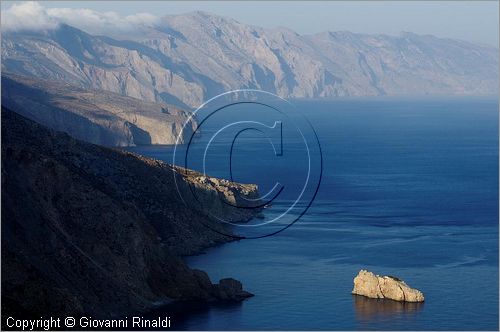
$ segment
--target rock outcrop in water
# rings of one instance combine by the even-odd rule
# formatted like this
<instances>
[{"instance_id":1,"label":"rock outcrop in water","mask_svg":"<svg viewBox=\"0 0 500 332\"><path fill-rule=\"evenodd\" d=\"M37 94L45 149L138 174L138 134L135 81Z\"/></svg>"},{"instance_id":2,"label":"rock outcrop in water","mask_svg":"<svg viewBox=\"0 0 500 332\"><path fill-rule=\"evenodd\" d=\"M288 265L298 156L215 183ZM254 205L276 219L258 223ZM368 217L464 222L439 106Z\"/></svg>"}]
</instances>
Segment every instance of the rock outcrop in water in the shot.
<instances>
[{"instance_id":1,"label":"rock outcrop in water","mask_svg":"<svg viewBox=\"0 0 500 332\"><path fill-rule=\"evenodd\" d=\"M392 276L382 276L376 275L371 272L362 269L355 278L354 281L354 286L352 294L361 295L372 298L384 298L406 302L424 302L424 296L422 292L416 289L410 288L404 281Z\"/></svg>"},{"instance_id":2,"label":"rock outcrop in water","mask_svg":"<svg viewBox=\"0 0 500 332\"><path fill-rule=\"evenodd\" d=\"M157 305L175 300L215 301L220 300L239 301L252 295L242 289L241 283L233 279L223 279L217 284L213 284L206 273L186 266L178 256L197 253L210 246L233 240L219 233L232 234L230 229L210 219L200 211L185 205L180 199L174 185L174 176L178 173L169 164L118 150L110 149L79 141L63 133L52 131L2 107L2 168L2 225L1 259L2 265L2 315L18 318L48 316L77 316L83 314L107 318L145 311ZM256 187L230 183L227 187L243 196L256 194ZM198 185L193 189L209 200L220 197L202 193L208 189ZM178 177L178 181L194 181L188 174ZM228 210L228 214L235 218L235 213ZM212 232L205 225L220 232ZM225 184L220 182L216 190Z\"/></svg>"},{"instance_id":3,"label":"rock outcrop in water","mask_svg":"<svg viewBox=\"0 0 500 332\"><path fill-rule=\"evenodd\" d=\"M2 105L26 117L52 129L65 132L76 138L92 143L107 146L127 146L157 144L175 144L178 136L182 134L179 142L183 143L192 133L196 126L196 122L190 119L190 113L174 106L163 103L148 102L102 90L98 91L80 88L67 84L15 75L8 75L2 74ZM185 130L181 133L184 123L188 123Z\"/></svg>"}]
</instances>

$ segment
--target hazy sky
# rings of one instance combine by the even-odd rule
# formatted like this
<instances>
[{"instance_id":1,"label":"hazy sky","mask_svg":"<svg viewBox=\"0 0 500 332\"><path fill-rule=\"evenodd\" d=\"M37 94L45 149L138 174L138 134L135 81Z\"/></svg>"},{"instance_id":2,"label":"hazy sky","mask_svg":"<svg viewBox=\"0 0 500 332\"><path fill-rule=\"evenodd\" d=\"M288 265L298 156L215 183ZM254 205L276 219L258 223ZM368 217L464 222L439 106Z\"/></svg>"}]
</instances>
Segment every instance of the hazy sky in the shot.
<instances>
[{"instance_id":1,"label":"hazy sky","mask_svg":"<svg viewBox=\"0 0 500 332\"><path fill-rule=\"evenodd\" d=\"M329 30L331 31L346 30L353 32L395 34L404 31L454 38L498 46L499 40L499 1L335 1L319 1L315 2L297 1L238 1L141 1L42 1L42 5L47 8L87 8L101 12L112 11L124 16L145 12L160 16L167 14L177 14L197 10L201 10L231 17L241 22L266 27L284 26L303 34L312 33ZM13 1L2 1L2 10L9 8Z\"/></svg>"}]
</instances>

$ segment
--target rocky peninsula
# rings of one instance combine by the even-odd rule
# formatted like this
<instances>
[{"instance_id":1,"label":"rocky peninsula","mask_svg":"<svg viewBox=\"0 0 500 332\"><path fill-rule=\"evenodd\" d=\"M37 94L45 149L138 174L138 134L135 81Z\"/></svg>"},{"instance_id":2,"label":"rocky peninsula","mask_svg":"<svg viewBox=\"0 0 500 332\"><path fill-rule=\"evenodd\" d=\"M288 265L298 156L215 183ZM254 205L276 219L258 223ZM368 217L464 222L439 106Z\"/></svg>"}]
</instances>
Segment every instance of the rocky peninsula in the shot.
<instances>
[{"instance_id":1,"label":"rocky peninsula","mask_svg":"<svg viewBox=\"0 0 500 332\"><path fill-rule=\"evenodd\" d=\"M231 229L210 219L202 211L188 207L181 200L175 188L174 179L175 169L169 164L130 153L82 142L66 134L49 129L2 107L2 314L20 317L91 315L95 317L117 317L133 313L142 312L172 301L192 300L204 302L217 301L240 301L252 295L242 289L241 282L228 278L213 284L205 272L189 268L180 257L200 252L205 248L234 239L221 233L231 234ZM207 200L231 197L230 193L252 197L257 196L257 187L250 185L241 185L209 178L206 185L194 174L183 174L180 181L193 181L198 184L192 188ZM237 215L227 209L232 219ZM224 213L225 203L218 208ZM212 232L204 224L220 232ZM241 217L246 220L250 215L246 214Z\"/></svg>"}]
</instances>

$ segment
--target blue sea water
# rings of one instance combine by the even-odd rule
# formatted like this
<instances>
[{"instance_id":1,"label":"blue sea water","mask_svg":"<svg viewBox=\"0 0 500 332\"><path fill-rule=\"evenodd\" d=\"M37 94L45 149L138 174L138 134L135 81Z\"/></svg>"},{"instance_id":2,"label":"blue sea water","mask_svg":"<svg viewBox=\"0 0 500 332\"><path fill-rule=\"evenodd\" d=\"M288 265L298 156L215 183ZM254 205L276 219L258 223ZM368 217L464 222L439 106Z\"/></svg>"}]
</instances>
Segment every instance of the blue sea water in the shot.
<instances>
[{"instance_id":1,"label":"blue sea water","mask_svg":"<svg viewBox=\"0 0 500 332\"><path fill-rule=\"evenodd\" d=\"M172 328L195 330L438 330L499 330L498 239L498 98L453 98L385 99L379 98L330 101L293 101L299 111L304 113L316 131L322 148L323 174L317 197L305 215L291 227L274 236L252 240L241 240L208 250L206 254L187 258L188 265L207 271L213 281L230 276L242 281L244 288L256 295L240 304L202 307L180 317L172 316ZM257 183L264 192L271 188L279 176L291 186L304 180L299 174L305 163L294 145L284 143L283 159L278 159L254 132L238 140L233 157L235 181ZM354 277L361 268L380 274L395 275L424 292L426 300L421 304L407 304L384 300L375 300L351 295ZM207 174L224 177L227 149L215 144L209 155L212 167ZM134 152L171 162L173 150L169 145L130 148ZM270 218L289 203L290 196L275 199L265 214ZM255 228L271 232L283 226L278 223ZM201 169L201 164L195 162L187 166Z\"/></svg>"}]
</instances>

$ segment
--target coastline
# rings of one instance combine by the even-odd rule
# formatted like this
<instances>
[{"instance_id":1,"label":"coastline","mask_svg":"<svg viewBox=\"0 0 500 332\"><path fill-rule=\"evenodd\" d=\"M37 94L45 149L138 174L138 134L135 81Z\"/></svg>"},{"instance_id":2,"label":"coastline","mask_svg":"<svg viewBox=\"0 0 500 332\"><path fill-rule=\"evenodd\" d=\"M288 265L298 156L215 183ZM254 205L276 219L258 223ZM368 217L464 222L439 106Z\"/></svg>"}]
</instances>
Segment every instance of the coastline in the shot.
<instances>
[{"instance_id":1,"label":"coastline","mask_svg":"<svg viewBox=\"0 0 500 332\"><path fill-rule=\"evenodd\" d=\"M167 300L226 301L240 301L251 295L243 290L239 282L230 278L223 278L217 283L212 283L205 272L189 268L180 257L187 254L201 251L208 247L232 240L226 236L208 230L202 225L207 222L213 228L228 232L223 225L206 218L200 211L184 206L174 188L174 169L166 163L115 149L106 148L76 140L65 134L48 129L11 111L2 109L2 220L3 300L10 310L4 315L23 316L53 314L78 316L84 314L103 317L127 313L144 312ZM217 188L199 186L195 187L211 205L211 199L219 199ZM228 185L230 192L238 192L242 185L218 183L218 187ZM248 191L248 185L241 194L257 195L254 186ZM48 295L37 298L31 295L41 291ZM184 185L189 186L186 179Z\"/></svg>"}]
</instances>

